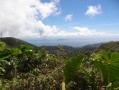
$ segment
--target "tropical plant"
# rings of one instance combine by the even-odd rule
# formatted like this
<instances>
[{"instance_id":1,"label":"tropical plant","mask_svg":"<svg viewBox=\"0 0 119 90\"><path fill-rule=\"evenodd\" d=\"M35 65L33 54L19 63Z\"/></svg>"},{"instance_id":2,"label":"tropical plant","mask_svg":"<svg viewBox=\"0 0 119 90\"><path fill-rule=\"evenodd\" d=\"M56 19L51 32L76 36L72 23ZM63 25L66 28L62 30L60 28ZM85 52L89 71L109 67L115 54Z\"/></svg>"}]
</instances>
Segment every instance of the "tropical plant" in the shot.
<instances>
[{"instance_id":1,"label":"tropical plant","mask_svg":"<svg viewBox=\"0 0 119 90\"><path fill-rule=\"evenodd\" d=\"M64 70L65 82L67 85L72 79L72 77L73 79L76 72L77 74L78 69L79 71L80 66L82 63L84 59L84 55L81 55L77 57L71 58L64 63L66 63L65 66Z\"/></svg>"},{"instance_id":2,"label":"tropical plant","mask_svg":"<svg viewBox=\"0 0 119 90\"><path fill-rule=\"evenodd\" d=\"M72 58L68 59L65 63L65 66L64 73L66 86L68 90L98 90L98 81L99 83L98 75L95 68L94 69L93 64L91 67L91 62L92 61L88 60L87 56L86 56L82 54L79 55L79 56ZM89 66L90 64L90 68Z\"/></svg>"},{"instance_id":3,"label":"tropical plant","mask_svg":"<svg viewBox=\"0 0 119 90\"><path fill-rule=\"evenodd\" d=\"M5 43L0 42L0 90L24 90L22 89L29 90L79 90L119 90L119 53L115 52L104 52L92 54L91 52L78 52L75 56L75 57L70 56L70 57L65 55L67 55L64 51L62 47L59 47L59 51L54 54L50 54L43 48L39 50L35 50L35 49L29 46L20 45L22 46L18 48L11 48L7 47Z\"/></svg>"},{"instance_id":4,"label":"tropical plant","mask_svg":"<svg viewBox=\"0 0 119 90\"><path fill-rule=\"evenodd\" d=\"M119 80L119 53L115 52L103 52L100 54L96 54L94 58L93 59L94 63L95 61L95 65L97 69L98 70L101 77L100 88L103 86L110 86L110 83L113 87L114 90L114 85L118 84Z\"/></svg>"}]
</instances>

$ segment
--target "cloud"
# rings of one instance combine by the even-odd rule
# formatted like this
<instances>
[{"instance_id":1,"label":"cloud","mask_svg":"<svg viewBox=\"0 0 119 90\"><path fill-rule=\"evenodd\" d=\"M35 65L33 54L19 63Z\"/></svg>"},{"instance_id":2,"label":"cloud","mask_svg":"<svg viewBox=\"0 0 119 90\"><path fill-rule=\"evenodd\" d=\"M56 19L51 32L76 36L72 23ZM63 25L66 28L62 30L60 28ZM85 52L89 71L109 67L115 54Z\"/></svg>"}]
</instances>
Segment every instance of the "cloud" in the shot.
<instances>
[{"instance_id":1,"label":"cloud","mask_svg":"<svg viewBox=\"0 0 119 90\"><path fill-rule=\"evenodd\" d=\"M59 30L58 29L55 25L51 26L49 25L45 25L43 22L39 21L38 24L38 26L40 30L40 36L45 37L56 36L56 34L57 34Z\"/></svg>"},{"instance_id":2,"label":"cloud","mask_svg":"<svg viewBox=\"0 0 119 90\"><path fill-rule=\"evenodd\" d=\"M86 36L93 35L112 35L104 32L97 32L96 30L92 30L86 27L82 27L76 26L78 27L73 27L71 31L65 30L60 29L60 28L55 25L47 25L43 23L43 20L52 15L56 15L60 14L60 9L57 4L59 3L59 0L52 0L49 2L42 2L39 0L2 0L2 1L0 0L0 30L2 30L4 36L20 37L20 38L23 37L74 37L83 36L88 35ZM70 14L68 15L67 16L67 21L72 20L72 15Z\"/></svg>"},{"instance_id":3,"label":"cloud","mask_svg":"<svg viewBox=\"0 0 119 90\"><path fill-rule=\"evenodd\" d=\"M74 15L70 14L65 16L65 21L71 21L72 20L72 16Z\"/></svg>"},{"instance_id":4,"label":"cloud","mask_svg":"<svg viewBox=\"0 0 119 90\"><path fill-rule=\"evenodd\" d=\"M78 36L119 36L118 32L117 34L112 33L102 32L97 31L94 29L90 29L87 27L82 27L76 26L72 28L77 31L74 33L77 33Z\"/></svg>"},{"instance_id":5,"label":"cloud","mask_svg":"<svg viewBox=\"0 0 119 90\"><path fill-rule=\"evenodd\" d=\"M88 8L85 14L86 15L90 16L94 16L102 13L101 5L97 4L99 5L93 6L88 6Z\"/></svg>"},{"instance_id":6,"label":"cloud","mask_svg":"<svg viewBox=\"0 0 119 90\"><path fill-rule=\"evenodd\" d=\"M73 36L77 36L77 33L75 32L69 32L65 30L61 30L61 29L54 25L50 26L51 25L45 25L43 22L39 21L38 23L40 30L40 36L43 37L66 37Z\"/></svg>"},{"instance_id":7,"label":"cloud","mask_svg":"<svg viewBox=\"0 0 119 90\"><path fill-rule=\"evenodd\" d=\"M39 21L38 23L40 30L40 36L43 37L73 37L88 36L104 36L115 35L119 35L119 34L112 34L104 32L99 32L93 29L89 29L88 27L82 27L76 26L71 28L73 29L71 31L63 30L54 25L50 26L51 25L45 25L43 22Z\"/></svg>"},{"instance_id":8,"label":"cloud","mask_svg":"<svg viewBox=\"0 0 119 90\"><path fill-rule=\"evenodd\" d=\"M59 0L53 0L49 2L44 2L44 3L39 0L0 0L0 30L4 31L3 32L3 36L7 36L20 37L24 37L31 36L33 37L39 34L38 32L39 28L38 25L38 21L40 21L52 15L56 15L60 14L60 10L57 5L59 2Z\"/></svg>"},{"instance_id":9,"label":"cloud","mask_svg":"<svg viewBox=\"0 0 119 90\"><path fill-rule=\"evenodd\" d=\"M74 32L68 32L64 30L62 30L56 26L55 25L49 26L51 25L46 25L42 22L41 21L37 22L40 24L38 24L40 29L40 36L43 37L65 37L74 36L77 34Z\"/></svg>"},{"instance_id":10,"label":"cloud","mask_svg":"<svg viewBox=\"0 0 119 90\"><path fill-rule=\"evenodd\" d=\"M49 2L43 3L38 0L35 0L34 6L37 11L41 14L41 16L43 19L48 17L49 16L53 14L54 15L59 15L61 11L60 10L57 6L57 2L58 4L59 0L52 0L52 2Z\"/></svg>"},{"instance_id":11,"label":"cloud","mask_svg":"<svg viewBox=\"0 0 119 90\"><path fill-rule=\"evenodd\" d=\"M95 30L94 29L92 30L86 27L81 27L75 26L77 27L73 27L73 29L78 31L79 35L86 35L90 36L95 35L110 35L108 33L104 32L98 32Z\"/></svg>"}]
</instances>

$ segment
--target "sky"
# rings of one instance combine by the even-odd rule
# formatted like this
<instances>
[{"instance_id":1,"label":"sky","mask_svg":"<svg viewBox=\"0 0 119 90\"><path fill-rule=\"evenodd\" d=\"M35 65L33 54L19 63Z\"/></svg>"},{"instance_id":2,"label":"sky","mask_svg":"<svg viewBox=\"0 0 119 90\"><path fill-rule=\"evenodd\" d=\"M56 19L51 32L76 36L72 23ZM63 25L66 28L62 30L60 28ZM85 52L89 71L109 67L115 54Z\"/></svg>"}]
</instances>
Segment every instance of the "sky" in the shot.
<instances>
[{"instance_id":1,"label":"sky","mask_svg":"<svg viewBox=\"0 0 119 90\"><path fill-rule=\"evenodd\" d=\"M3 33L3 37L7 37L26 38L55 38L64 39L68 38L93 37L108 37L112 38L112 37L117 39L119 36L119 0L0 0L0 29Z\"/></svg>"}]
</instances>

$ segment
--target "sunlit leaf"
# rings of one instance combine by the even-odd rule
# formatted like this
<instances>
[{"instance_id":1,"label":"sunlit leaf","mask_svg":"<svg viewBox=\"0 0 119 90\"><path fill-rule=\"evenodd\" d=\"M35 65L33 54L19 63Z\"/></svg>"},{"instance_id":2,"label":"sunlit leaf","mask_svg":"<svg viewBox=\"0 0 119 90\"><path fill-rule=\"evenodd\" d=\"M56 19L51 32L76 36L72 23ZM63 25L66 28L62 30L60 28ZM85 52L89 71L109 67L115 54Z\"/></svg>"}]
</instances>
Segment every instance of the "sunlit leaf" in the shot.
<instances>
[{"instance_id":1,"label":"sunlit leaf","mask_svg":"<svg viewBox=\"0 0 119 90\"><path fill-rule=\"evenodd\" d=\"M102 80L106 83L110 82L114 82L119 81L119 53L115 52L111 53L107 52L103 52L100 58L100 60L97 60L96 63L95 63L98 69L99 70L102 77Z\"/></svg>"}]
</instances>

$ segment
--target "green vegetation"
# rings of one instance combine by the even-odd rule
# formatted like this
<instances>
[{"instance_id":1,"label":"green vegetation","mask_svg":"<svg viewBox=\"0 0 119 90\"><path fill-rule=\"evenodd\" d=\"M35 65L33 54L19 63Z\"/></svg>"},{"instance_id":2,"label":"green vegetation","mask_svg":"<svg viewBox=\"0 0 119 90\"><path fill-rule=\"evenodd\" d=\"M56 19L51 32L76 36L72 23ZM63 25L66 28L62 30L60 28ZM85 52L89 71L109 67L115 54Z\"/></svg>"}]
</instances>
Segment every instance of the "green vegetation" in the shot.
<instances>
[{"instance_id":1,"label":"green vegetation","mask_svg":"<svg viewBox=\"0 0 119 90\"><path fill-rule=\"evenodd\" d=\"M102 50L112 52L119 52L119 41L115 42L112 41L112 42L105 43L100 46L100 47L95 50L96 51L101 51Z\"/></svg>"},{"instance_id":2,"label":"green vegetation","mask_svg":"<svg viewBox=\"0 0 119 90\"><path fill-rule=\"evenodd\" d=\"M21 45L18 47L10 47L4 43L0 41L0 90L62 90L112 90L119 90L119 53L117 52L109 52L101 51L96 53L92 52L86 52L80 51L74 54L77 54L69 56L72 53L68 54L67 54L63 47L59 46L55 52L55 54L51 53L48 53L48 52L44 47L39 50L35 50L34 47L25 45Z\"/></svg>"},{"instance_id":3,"label":"green vegetation","mask_svg":"<svg viewBox=\"0 0 119 90\"><path fill-rule=\"evenodd\" d=\"M38 50L40 51L35 51L32 47L23 45L19 48L8 48L5 44L1 42L1 46L0 47L5 47L1 49L0 50L0 88L2 88L4 90L20 90L24 89L31 90L51 90L60 90L61 88L61 84L63 80L63 69L62 69L64 65L63 62L63 56L57 56L50 54L48 54L44 49Z\"/></svg>"},{"instance_id":4,"label":"green vegetation","mask_svg":"<svg viewBox=\"0 0 119 90\"><path fill-rule=\"evenodd\" d=\"M3 37L5 38L0 38L0 41L6 43L7 46L10 47L20 47L22 45L20 44L31 46L35 48L38 48L36 46L22 40L11 37Z\"/></svg>"}]
</instances>

